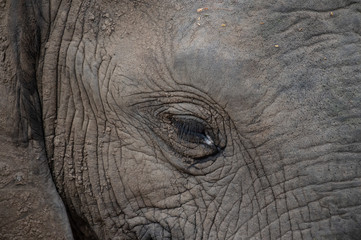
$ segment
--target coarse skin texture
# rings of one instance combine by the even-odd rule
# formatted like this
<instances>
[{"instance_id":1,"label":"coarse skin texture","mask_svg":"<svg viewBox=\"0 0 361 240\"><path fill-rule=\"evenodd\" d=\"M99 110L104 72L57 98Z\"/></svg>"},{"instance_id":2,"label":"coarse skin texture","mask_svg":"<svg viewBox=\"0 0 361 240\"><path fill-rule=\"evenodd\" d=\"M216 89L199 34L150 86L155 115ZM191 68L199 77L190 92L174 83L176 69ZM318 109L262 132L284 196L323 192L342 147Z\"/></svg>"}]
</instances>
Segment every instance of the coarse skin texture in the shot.
<instances>
[{"instance_id":1,"label":"coarse skin texture","mask_svg":"<svg viewBox=\"0 0 361 240\"><path fill-rule=\"evenodd\" d=\"M73 239L72 234L65 207L59 195L52 179L48 164L44 143L42 128L40 105L36 82L37 60L39 55L40 43L46 39L40 37L39 14L42 5L41 1L10 1L0 0L0 240L51 239L57 240Z\"/></svg>"},{"instance_id":2,"label":"coarse skin texture","mask_svg":"<svg viewBox=\"0 0 361 240\"><path fill-rule=\"evenodd\" d=\"M349 0L313 0L174 1L74 1L48 1L43 11L44 21L36 67L37 88L40 95L46 152L55 185L67 209L75 238L82 239L360 239L361 233L361 2Z\"/></svg>"}]
</instances>

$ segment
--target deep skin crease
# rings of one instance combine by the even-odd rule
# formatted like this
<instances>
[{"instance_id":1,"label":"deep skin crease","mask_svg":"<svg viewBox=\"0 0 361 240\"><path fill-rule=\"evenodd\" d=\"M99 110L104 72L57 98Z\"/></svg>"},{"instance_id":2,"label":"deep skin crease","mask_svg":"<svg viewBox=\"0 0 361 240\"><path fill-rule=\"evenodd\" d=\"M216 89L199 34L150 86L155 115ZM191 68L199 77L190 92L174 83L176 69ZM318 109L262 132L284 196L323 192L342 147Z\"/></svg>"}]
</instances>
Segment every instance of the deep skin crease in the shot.
<instances>
[{"instance_id":1,"label":"deep skin crease","mask_svg":"<svg viewBox=\"0 0 361 240\"><path fill-rule=\"evenodd\" d=\"M52 176L69 214L75 238L82 239L356 239L360 236L361 212L361 75L360 71L361 55L361 4L355 1L257 1L73 1L50 4L49 30L42 45L37 72L47 155Z\"/></svg>"}]
</instances>

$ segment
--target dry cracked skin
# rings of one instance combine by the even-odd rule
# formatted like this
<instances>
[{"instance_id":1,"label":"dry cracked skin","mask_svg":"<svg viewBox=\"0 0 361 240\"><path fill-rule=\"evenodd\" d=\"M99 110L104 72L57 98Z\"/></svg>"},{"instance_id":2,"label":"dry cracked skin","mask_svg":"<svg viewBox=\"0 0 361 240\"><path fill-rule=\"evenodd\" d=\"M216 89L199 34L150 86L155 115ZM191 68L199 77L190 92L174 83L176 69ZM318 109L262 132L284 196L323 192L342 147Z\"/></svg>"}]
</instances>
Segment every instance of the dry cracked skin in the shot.
<instances>
[{"instance_id":1,"label":"dry cracked skin","mask_svg":"<svg viewBox=\"0 0 361 240\"><path fill-rule=\"evenodd\" d=\"M7 239L159 239L359 239L361 235L361 7L360 1L342 0L269 1L263 0L217 1L106 1L53 1L18 1L6 1L3 8L9 10L8 18L3 18L9 34L4 43L2 71L13 77L4 78L0 103L11 118L1 118L4 140L1 155L4 161L0 163L0 191L9 194L0 198L0 204L11 209L2 215L0 226L0 235ZM38 196L38 206L35 199L24 211L26 199ZM6 142L23 143L10 148ZM13 165L20 162L24 167L20 170ZM30 227L19 229L19 222ZM18 196L14 189L26 191ZM20 216L21 211L30 214Z\"/></svg>"}]
</instances>

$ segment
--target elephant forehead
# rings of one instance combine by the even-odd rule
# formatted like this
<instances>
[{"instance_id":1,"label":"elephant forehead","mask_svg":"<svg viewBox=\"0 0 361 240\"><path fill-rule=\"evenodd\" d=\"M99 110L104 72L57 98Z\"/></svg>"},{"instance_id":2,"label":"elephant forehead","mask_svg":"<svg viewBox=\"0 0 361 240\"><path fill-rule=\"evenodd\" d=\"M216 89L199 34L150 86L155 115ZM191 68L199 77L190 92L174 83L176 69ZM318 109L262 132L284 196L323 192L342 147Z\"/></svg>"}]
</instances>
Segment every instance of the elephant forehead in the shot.
<instances>
[{"instance_id":1,"label":"elephant forehead","mask_svg":"<svg viewBox=\"0 0 361 240\"><path fill-rule=\"evenodd\" d=\"M222 105L226 105L225 96L231 97L238 101L240 97L249 99L241 94L255 97L259 94L254 92L250 88L246 91L238 91L244 88L257 86L254 81L250 84L252 80L258 78L261 72L260 61L264 54L262 47L262 38L258 33L260 26L259 19L250 17L242 9L233 7L223 9L219 6L213 7L209 4L207 9L197 13L197 6L193 7L187 11L170 16L166 21L160 21L155 24L151 22L151 17L147 16L127 30L127 26L122 25L115 29L110 38L104 39L104 44L108 54L112 55L113 61L116 67L112 77L112 82L115 86L136 85L140 87L133 87L126 91L151 91L159 86L160 78L166 82L161 90L165 90L166 86L179 90L180 85L187 85L205 92L212 97L220 101Z\"/></svg>"},{"instance_id":2,"label":"elephant forehead","mask_svg":"<svg viewBox=\"0 0 361 240\"><path fill-rule=\"evenodd\" d=\"M123 90L129 94L147 91L180 89L180 85L186 85L204 91L223 106L228 105L233 112L245 111L254 107L265 95L271 102L276 96L298 97L300 90L311 92L320 85L314 84L328 81L323 71L329 69L329 73L344 65L361 59L358 53L348 49L355 49L359 36L360 15L357 11L357 5L347 1L335 1L314 3L310 1L302 2L278 2L273 4L260 1L255 4L240 0L236 4L208 2L188 4L181 2L138 6L120 18L119 22L110 36L102 37L107 54L112 55L113 62L116 66L110 81L115 87L134 86ZM281 91L295 90L293 94L281 95Z\"/></svg>"}]
</instances>

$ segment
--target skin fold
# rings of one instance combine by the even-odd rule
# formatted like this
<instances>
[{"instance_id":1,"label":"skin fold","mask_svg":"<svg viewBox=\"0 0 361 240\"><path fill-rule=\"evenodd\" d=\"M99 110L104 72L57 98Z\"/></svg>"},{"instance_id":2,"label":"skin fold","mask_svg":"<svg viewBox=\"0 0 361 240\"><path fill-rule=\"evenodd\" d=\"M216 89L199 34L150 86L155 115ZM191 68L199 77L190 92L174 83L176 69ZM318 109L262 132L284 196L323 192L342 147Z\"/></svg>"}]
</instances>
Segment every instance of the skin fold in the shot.
<instances>
[{"instance_id":1,"label":"skin fold","mask_svg":"<svg viewBox=\"0 0 361 240\"><path fill-rule=\"evenodd\" d=\"M358 239L361 235L361 71L361 2L348 0L308 1L90 1L46 1L35 3L39 44L32 65L20 60L20 72L35 68L35 82L41 108L38 112L41 120L34 120L44 131L38 141L43 142L52 178L66 209L75 239L351 239Z\"/></svg>"}]
</instances>

